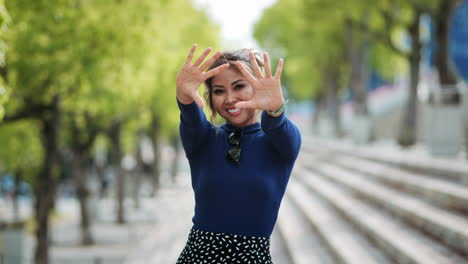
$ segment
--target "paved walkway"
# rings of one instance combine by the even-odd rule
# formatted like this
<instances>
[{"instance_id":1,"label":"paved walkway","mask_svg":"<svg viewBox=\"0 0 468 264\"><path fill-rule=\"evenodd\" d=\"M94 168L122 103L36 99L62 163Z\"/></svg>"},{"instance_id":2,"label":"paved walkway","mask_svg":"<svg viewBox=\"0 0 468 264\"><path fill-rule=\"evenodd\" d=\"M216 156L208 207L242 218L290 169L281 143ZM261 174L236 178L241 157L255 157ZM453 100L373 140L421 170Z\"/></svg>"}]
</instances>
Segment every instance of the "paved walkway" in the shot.
<instances>
[{"instance_id":1,"label":"paved walkway","mask_svg":"<svg viewBox=\"0 0 468 264\"><path fill-rule=\"evenodd\" d=\"M70 210L66 214L70 221L62 225L56 224L52 235L54 243L51 249L52 264L64 263L71 264L91 264L98 263L102 264L111 263L115 264L123 263L136 252L140 252L141 245L153 237L157 237L161 228L165 229L168 223L180 225L180 231L187 232L182 226L186 229L191 220L190 214L191 196L188 174L179 175L177 184L164 184L163 188L155 198L141 198L141 208L135 210L131 199L127 199L127 224L123 225L114 224L114 200L103 200L99 202L99 210L97 216L98 221L94 224L93 229L97 245L89 247L83 247L76 244L79 239L78 218L77 210L69 206L60 211ZM146 258L142 263L167 263L165 262L148 262ZM171 218L170 214L175 212L179 217ZM162 239L161 243L168 243L169 240ZM168 219L176 219L176 221L168 221ZM183 212L189 217L182 216Z\"/></svg>"},{"instance_id":2,"label":"paved walkway","mask_svg":"<svg viewBox=\"0 0 468 264\"><path fill-rule=\"evenodd\" d=\"M190 228L194 202L187 168L186 166L174 185L167 181L163 184L163 188L156 198L142 198L142 205L140 209L133 208L131 199L128 200L127 209L128 223L124 225L114 224L114 201L109 199L102 200L97 203L99 209L93 227L93 233L97 243L93 246L85 247L79 246L79 205L75 199L61 199L57 204L59 215L54 218L52 233L51 258L51 264L65 263L70 264L105 264L174 263L183 248ZM365 152L373 149L391 156L402 158L406 160L416 159L423 160L428 164L441 163L445 168L449 163L452 168L460 166L463 170L467 164L464 156L451 160L429 157L423 144L409 149L402 149L391 142L381 141L366 147L356 147L349 141L332 141L333 145ZM291 262L285 250L285 244L276 230L272 237L272 254L275 264L287 264ZM34 240L31 233L26 240L27 250L24 264L31 263L34 246ZM8 207L4 201L0 201L0 217L5 217ZM304 143L311 147L315 146L312 139L304 138ZM28 205L22 204L23 214L28 214Z\"/></svg>"},{"instance_id":3,"label":"paved walkway","mask_svg":"<svg viewBox=\"0 0 468 264\"><path fill-rule=\"evenodd\" d=\"M123 225L115 224L115 201L110 198L91 202L96 205L97 212L92 227L92 231L96 244L92 246L80 246L79 203L73 198L57 200L57 213L52 218L51 244L50 253L51 264L105 264L109 263L116 264L124 263L129 256L141 246L141 242L147 240L150 234L157 234L157 230L164 226L167 222L169 212L176 211L180 219L185 221L186 227L190 222L192 217L180 216L183 204L187 207L194 203L188 200L192 194L187 173L179 175L177 184L170 184L167 179L163 184L163 189L155 198L145 197L141 198L141 208L134 208L132 199L127 199L126 207L127 223ZM24 264L32 263L35 245L34 233L28 232L25 241ZM5 219L11 219L11 202L0 199L0 218ZM31 206L30 202L25 201L20 205L22 218L27 218L31 213ZM190 215L191 211L186 209L185 213ZM187 201L182 204L182 200Z\"/></svg>"}]
</instances>

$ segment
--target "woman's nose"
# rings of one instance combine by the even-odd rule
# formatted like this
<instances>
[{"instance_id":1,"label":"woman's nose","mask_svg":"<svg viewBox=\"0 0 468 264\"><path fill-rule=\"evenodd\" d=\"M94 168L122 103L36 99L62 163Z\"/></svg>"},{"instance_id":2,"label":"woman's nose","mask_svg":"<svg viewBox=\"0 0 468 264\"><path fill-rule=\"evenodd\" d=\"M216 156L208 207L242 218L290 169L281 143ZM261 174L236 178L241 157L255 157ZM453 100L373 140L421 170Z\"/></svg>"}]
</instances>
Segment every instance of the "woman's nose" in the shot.
<instances>
[{"instance_id":1,"label":"woman's nose","mask_svg":"<svg viewBox=\"0 0 468 264\"><path fill-rule=\"evenodd\" d=\"M226 98L225 102L228 104L230 104L236 102L237 99L235 93L231 92L229 92L226 94Z\"/></svg>"}]
</instances>

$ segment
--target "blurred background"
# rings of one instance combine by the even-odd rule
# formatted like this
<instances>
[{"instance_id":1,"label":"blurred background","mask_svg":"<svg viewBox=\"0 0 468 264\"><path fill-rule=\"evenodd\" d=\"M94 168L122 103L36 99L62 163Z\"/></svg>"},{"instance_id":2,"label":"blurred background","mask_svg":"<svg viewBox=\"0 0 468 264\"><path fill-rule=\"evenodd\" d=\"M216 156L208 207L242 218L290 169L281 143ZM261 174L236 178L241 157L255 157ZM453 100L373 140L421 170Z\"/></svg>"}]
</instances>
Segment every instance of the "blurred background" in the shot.
<instances>
[{"instance_id":1,"label":"blurred background","mask_svg":"<svg viewBox=\"0 0 468 264\"><path fill-rule=\"evenodd\" d=\"M174 263L188 234L193 207L189 170L178 136L179 111L175 99L175 77L193 43L198 43L197 55L207 47L224 50L248 47L269 52L275 67L279 57L285 60L282 82L289 118L299 126L303 135L303 147L272 238L274 263L352 263L354 255L362 263L468 263L468 186L468 139L468 0L264 0L260 1L192 0L0 0L0 264L21 263ZM342 200L352 201L350 197L389 218L399 216L408 239L401 245L382 230L390 230L392 224L376 227L362 221ZM349 246L351 252L341 252L336 248L346 248L324 229L328 219L339 219L350 232L346 245L364 245L359 249ZM420 254L412 254L404 250L414 246L410 241L431 246L414 250ZM361 217L374 215L360 207ZM323 176L323 182L308 182L302 178L319 180ZM309 248L322 248L319 253Z\"/></svg>"}]
</instances>

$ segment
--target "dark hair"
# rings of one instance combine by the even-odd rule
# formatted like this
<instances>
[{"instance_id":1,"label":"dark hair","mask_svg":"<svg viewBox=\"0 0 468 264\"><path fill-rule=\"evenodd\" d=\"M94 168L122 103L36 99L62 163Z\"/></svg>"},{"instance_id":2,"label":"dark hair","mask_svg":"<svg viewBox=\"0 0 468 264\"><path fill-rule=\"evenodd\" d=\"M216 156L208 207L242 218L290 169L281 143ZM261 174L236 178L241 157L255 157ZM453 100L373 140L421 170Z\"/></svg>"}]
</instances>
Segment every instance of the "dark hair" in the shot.
<instances>
[{"instance_id":1,"label":"dark hair","mask_svg":"<svg viewBox=\"0 0 468 264\"><path fill-rule=\"evenodd\" d=\"M231 66L237 68L234 63L236 61L240 61L246 68L251 74L255 76L252 65L250 59L249 52L252 51L254 52L255 59L261 70L263 73L264 67L264 63L262 55L260 52L245 48L243 49L227 51L222 52L222 55L210 66L208 70L212 69L227 63ZM212 82L213 76L205 81L206 89L204 95L205 100L208 104L211 111L210 120L213 124L217 114L212 101Z\"/></svg>"}]
</instances>

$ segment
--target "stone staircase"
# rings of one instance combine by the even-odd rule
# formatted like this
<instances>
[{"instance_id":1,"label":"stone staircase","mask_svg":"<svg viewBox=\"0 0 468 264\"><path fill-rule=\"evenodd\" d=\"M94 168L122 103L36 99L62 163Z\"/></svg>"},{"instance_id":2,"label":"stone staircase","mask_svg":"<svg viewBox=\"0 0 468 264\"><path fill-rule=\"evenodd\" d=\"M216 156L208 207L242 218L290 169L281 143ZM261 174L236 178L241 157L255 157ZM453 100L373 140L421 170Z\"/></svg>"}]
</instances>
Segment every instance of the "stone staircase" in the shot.
<instances>
[{"instance_id":1,"label":"stone staircase","mask_svg":"<svg viewBox=\"0 0 468 264\"><path fill-rule=\"evenodd\" d=\"M327 142L304 137L303 146L295 167L279 212L278 220L271 238L271 251L274 264L355 263L363 264L370 263L404 263L437 264L468 263L468 163L402 154L371 147L357 147L339 142ZM166 192L166 208L161 211L170 221L162 221L156 225L155 230L126 263L174 263L186 242L193 210L193 199L189 183ZM176 199L176 205L170 205Z\"/></svg>"},{"instance_id":2,"label":"stone staircase","mask_svg":"<svg viewBox=\"0 0 468 264\"><path fill-rule=\"evenodd\" d=\"M302 220L295 219L295 222L306 221L314 232L303 229L303 236L317 236L335 263L468 263L468 185L466 181L468 174L468 165L436 159L422 161L409 158L402 159L396 155L386 155L379 149L359 149L341 144L325 144L320 141L312 141L306 139L291 178L280 214L286 218L296 209L295 215L301 215ZM291 263L327 263L323 261L309 261L303 260L308 258L312 260L318 256L316 252L309 251L302 246L290 249ZM288 243L294 237L283 236ZM283 226L278 223L280 233Z\"/></svg>"}]
</instances>

